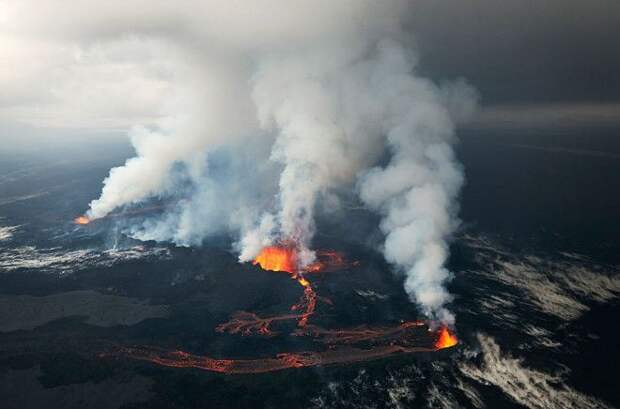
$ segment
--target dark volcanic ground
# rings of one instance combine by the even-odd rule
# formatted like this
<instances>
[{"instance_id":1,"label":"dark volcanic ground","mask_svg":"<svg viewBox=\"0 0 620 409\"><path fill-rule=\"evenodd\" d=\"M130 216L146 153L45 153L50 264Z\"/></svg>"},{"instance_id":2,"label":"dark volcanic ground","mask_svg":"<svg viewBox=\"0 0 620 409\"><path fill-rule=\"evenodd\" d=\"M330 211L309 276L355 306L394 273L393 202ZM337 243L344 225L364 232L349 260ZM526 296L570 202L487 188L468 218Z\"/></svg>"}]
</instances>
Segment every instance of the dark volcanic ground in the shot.
<instances>
[{"instance_id":1,"label":"dark volcanic ground","mask_svg":"<svg viewBox=\"0 0 620 409\"><path fill-rule=\"evenodd\" d=\"M591 408L620 406L614 363L620 362L617 321L620 289L618 227L620 204L620 146L617 129L605 128L518 131L464 130L458 152L468 175L461 202L462 229L453 240L450 267L455 276L450 286L461 345L435 353L400 355L368 362L247 375L225 375L194 369L169 368L121 357L99 355L123 345L146 345L217 357L253 358L306 349L308 344L290 337L243 337L215 333L215 327L239 309L268 315L286 313L302 291L287 275L265 272L253 266L238 264L227 237L212 239L200 248L176 248L168 244L132 241L121 233L128 218L119 217L81 227L70 222L96 197L109 167L121 163L130 152L123 150L94 160L86 155L57 158L7 155L0 157L0 401L5 408L347 408L470 407ZM400 281L373 248L378 239L375 217L355 208L320 220L315 246L340 250L360 265L311 277L318 294L334 301L331 306L321 302L311 322L333 328L365 324L386 325L419 318L415 306L407 300ZM146 217L148 211L131 217Z\"/></svg>"}]
</instances>

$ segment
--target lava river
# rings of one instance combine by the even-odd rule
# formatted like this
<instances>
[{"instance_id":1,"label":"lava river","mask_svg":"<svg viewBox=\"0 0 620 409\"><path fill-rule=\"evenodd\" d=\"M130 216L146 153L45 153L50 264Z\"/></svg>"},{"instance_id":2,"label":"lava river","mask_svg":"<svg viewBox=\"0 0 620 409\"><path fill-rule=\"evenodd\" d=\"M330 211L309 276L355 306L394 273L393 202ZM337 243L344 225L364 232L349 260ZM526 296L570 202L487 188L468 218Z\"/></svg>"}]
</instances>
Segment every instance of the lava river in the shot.
<instances>
[{"instance_id":1,"label":"lava river","mask_svg":"<svg viewBox=\"0 0 620 409\"><path fill-rule=\"evenodd\" d=\"M272 328L272 324L279 321L297 320L297 328L287 336L308 338L321 347L317 351L281 352L275 356L252 359L221 359L192 354L178 350L171 351L154 347L122 347L110 355L119 355L168 367L195 368L229 374L240 374L261 373L293 368L353 363L378 359L397 354L420 352L431 352L455 346L458 342L456 337L447 327L441 327L437 330L430 330L426 322L420 321L407 321L393 326L360 326L352 328L326 329L309 323L310 318L315 314L317 301L332 303L328 299L318 296L307 276L313 273L342 270L358 264L349 262L339 253L332 250L318 251L316 261L305 267L299 267L295 247L274 246L263 249L253 262L264 270L286 273L304 288L299 302L290 307L290 313L274 316L262 317L253 312L237 311L228 322L217 325L216 332L248 336L271 337L278 335Z\"/></svg>"}]
</instances>

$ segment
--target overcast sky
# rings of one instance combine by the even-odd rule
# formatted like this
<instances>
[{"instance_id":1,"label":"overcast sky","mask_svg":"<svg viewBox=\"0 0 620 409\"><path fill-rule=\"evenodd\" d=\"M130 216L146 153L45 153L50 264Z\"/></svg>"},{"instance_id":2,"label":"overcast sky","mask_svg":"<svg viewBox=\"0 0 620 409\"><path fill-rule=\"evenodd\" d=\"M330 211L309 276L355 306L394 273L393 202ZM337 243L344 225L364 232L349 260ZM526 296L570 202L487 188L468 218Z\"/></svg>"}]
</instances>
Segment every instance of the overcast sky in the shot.
<instances>
[{"instance_id":1,"label":"overcast sky","mask_svg":"<svg viewBox=\"0 0 620 409\"><path fill-rule=\"evenodd\" d=\"M214 43L218 41L218 24L226 20L227 7L246 7L248 3L231 1L221 8L216 1L106 1L0 0L0 138L6 139L24 124L40 128L69 129L85 129L115 134L135 124L146 124L170 113L178 87L189 86L178 79L196 73L192 71L196 37L190 33L197 31ZM480 92L483 109L478 117L490 121L513 116L522 121L556 115L583 116L592 120L616 119L620 102L620 0L409 0L407 16L398 16L413 35L408 41L419 50L420 71L436 80L463 77ZM322 35L329 35L331 25L353 23L330 20L330 7L355 7L355 1L343 1L337 6L318 0L312 9L301 9L297 12L268 9L260 17L285 22L292 27L303 26L306 13L319 13L325 25ZM226 59L227 47L263 47L262 41L228 37L215 48ZM271 35L266 32L244 34L258 38ZM255 5L249 14L261 14Z\"/></svg>"},{"instance_id":2,"label":"overcast sky","mask_svg":"<svg viewBox=\"0 0 620 409\"><path fill-rule=\"evenodd\" d=\"M422 62L434 76L464 76L479 89L486 104L569 102L597 101L602 102L617 102L620 98L620 2L616 0L418 0L411 8L412 22L422 53Z\"/></svg>"}]
</instances>

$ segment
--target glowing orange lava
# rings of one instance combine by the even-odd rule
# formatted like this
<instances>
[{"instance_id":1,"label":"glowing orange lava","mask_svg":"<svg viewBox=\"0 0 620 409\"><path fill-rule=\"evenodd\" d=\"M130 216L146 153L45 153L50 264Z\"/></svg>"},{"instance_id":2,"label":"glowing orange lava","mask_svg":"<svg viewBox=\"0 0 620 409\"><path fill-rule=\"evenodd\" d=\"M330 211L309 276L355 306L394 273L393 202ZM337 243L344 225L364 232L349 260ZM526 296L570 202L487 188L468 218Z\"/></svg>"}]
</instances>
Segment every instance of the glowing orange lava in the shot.
<instances>
[{"instance_id":1,"label":"glowing orange lava","mask_svg":"<svg viewBox=\"0 0 620 409\"><path fill-rule=\"evenodd\" d=\"M80 225L86 225L90 223L92 221L86 216L79 216L74 219L74 223Z\"/></svg>"},{"instance_id":2,"label":"glowing orange lava","mask_svg":"<svg viewBox=\"0 0 620 409\"><path fill-rule=\"evenodd\" d=\"M263 249L253 261L253 265L260 265L261 268L265 270L286 272L294 274L297 272L297 259L296 250L291 247L285 247L271 246L263 248Z\"/></svg>"},{"instance_id":3,"label":"glowing orange lava","mask_svg":"<svg viewBox=\"0 0 620 409\"><path fill-rule=\"evenodd\" d=\"M284 317L286 319L298 318L298 326L303 327L307 325L309 317L314 314L316 308L317 296L309 280L304 277L303 274L310 271L315 272L322 271L326 264L322 261L318 253L319 258L313 263L302 270L298 268L297 259L298 261L296 246L270 246L264 248L254 260L253 265L259 265L263 270L288 272L303 288L303 293L299 302L291 307L291 310L298 314L293 315L289 314L281 317L263 318L257 317L253 325L248 325L247 320L244 322L235 322L234 318L229 324L222 327L226 331L240 326L249 329L249 331L256 330L260 333L269 333L269 324L275 320L279 320ZM335 254L343 260L345 259L335 251L328 254Z\"/></svg>"},{"instance_id":4,"label":"glowing orange lava","mask_svg":"<svg viewBox=\"0 0 620 409\"><path fill-rule=\"evenodd\" d=\"M458 344L457 337L453 334L444 326L440 329L438 339L435 344L435 348L439 350L440 349L449 348Z\"/></svg>"},{"instance_id":5,"label":"glowing orange lava","mask_svg":"<svg viewBox=\"0 0 620 409\"><path fill-rule=\"evenodd\" d=\"M360 265L355 261L349 263L341 253L333 250L320 250L316 251L316 260L304 267L300 268L298 261L297 251L294 245L278 245L274 246L265 247L253 261L253 265L259 265L263 270L288 272L294 276L293 278L297 279L299 273L314 273L340 270L345 268ZM300 283L305 287L306 285Z\"/></svg>"},{"instance_id":6,"label":"glowing orange lava","mask_svg":"<svg viewBox=\"0 0 620 409\"><path fill-rule=\"evenodd\" d=\"M218 325L215 329L218 333L237 334L242 336L283 337L288 336L303 340L305 344L314 346L308 350L282 353L249 359L245 358L222 358L191 354L184 351L145 346L122 347L112 352L100 354L100 356L119 356L146 361L159 365L178 368L194 368L226 374L255 374L294 368L355 363L385 358L398 355L423 352L431 352L454 346L458 343L456 336L444 325L437 331L431 331L426 321L403 321L395 325L376 326L362 325L355 327L329 329L307 322L315 313L317 301L333 304L329 299L319 296L308 277L313 277L311 273L340 270L358 264L346 261L340 253L330 250L317 252L317 260L304 268L299 269L296 246L272 246L262 250L253 263L266 270L287 272L302 288L303 292L298 303L294 304L288 314L263 317L253 312L241 311L234 313L229 321ZM297 320L297 328L291 331L283 321ZM289 332L279 334L274 331L281 329Z\"/></svg>"},{"instance_id":7,"label":"glowing orange lava","mask_svg":"<svg viewBox=\"0 0 620 409\"><path fill-rule=\"evenodd\" d=\"M204 356L190 354L184 351L168 351L151 347L124 347L113 353L100 354L101 357L112 356L123 356L138 360L146 361L162 366L178 368L193 368L226 374L254 374L272 372L286 369L354 363L374 360L397 355L420 352L433 352L431 348L411 346L403 346L395 344L378 345L371 349L348 347L329 349L322 351L304 351L292 353L280 353L273 357L267 357L255 359L220 359Z\"/></svg>"},{"instance_id":8,"label":"glowing orange lava","mask_svg":"<svg viewBox=\"0 0 620 409\"><path fill-rule=\"evenodd\" d=\"M304 271L310 273L328 271L332 271L341 269L352 266L357 266L359 262L348 262L341 253L333 250L318 250L316 253L316 260L304 268Z\"/></svg>"},{"instance_id":9,"label":"glowing orange lava","mask_svg":"<svg viewBox=\"0 0 620 409\"><path fill-rule=\"evenodd\" d=\"M122 347L109 353L100 354L101 357L112 356L122 356L150 362L159 365L178 368L194 368L227 374L252 374L276 371L292 368L345 364L375 360L397 355L424 352L432 352L436 350L429 343L426 323L419 321L409 321L393 326L374 327L364 326L332 330L310 325L303 329L296 330L292 335L296 337L305 337L307 341L314 340L324 346L318 350L308 350L296 352L285 352L270 356L248 359L229 358L225 359L191 354L181 350L168 350L146 346ZM239 322L245 320L249 323L255 320L256 316L252 313L241 312L236 314ZM248 327L239 328L229 332L245 334ZM268 329L260 335L272 335Z\"/></svg>"}]
</instances>

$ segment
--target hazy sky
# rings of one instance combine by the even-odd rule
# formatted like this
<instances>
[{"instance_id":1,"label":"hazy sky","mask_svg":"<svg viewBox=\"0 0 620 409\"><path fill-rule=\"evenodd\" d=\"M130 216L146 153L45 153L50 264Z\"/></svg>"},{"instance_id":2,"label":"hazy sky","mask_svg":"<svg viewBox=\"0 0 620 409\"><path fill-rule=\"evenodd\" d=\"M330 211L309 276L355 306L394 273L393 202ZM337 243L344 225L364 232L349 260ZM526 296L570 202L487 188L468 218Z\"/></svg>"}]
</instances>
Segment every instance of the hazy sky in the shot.
<instances>
[{"instance_id":1,"label":"hazy sky","mask_svg":"<svg viewBox=\"0 0 620 409\"><path fill-rule=\"evenodd\" d=\"M217 12L216 2L115 1L0 0L0 138L6 139L24 124L41 128L105 130L115 134L131 125L147 123L167 114L180 85L178 80L192 70L194 31L207 31L208 38L217 43L218 13L226 13L226 7L247 7L248 3L233 0ZM620 102L620 54L617 49L620 38L620 1L614 0L410 0L404 26L414 34L409 42L419 50L420 68L423 73L439 81L448 78L463 77L480 91L483 108L479 117L487 121L514 116L515 120L526 121L533 117L559 116L616 119ZM295 15L273 9L261 11L254 6L250 12L294 26L304 24L304 14L319 13L329 36L330 25L345 23L330 20L330 7L356 7L356 1L343 1L337 6L318 0L313 10L301 9ZM187 42L186 51L170 45L171 33L177 42ZM225 58L228 46L234 47L239 44L220 44L217 52ZM262 44L257 40L253 45L259 50ZM252 33L258 38L268 33ZM357 23L365 23L362 15Z\"/></svg>"},{"instance_id":2,"label":"hazy sky","mask_svg":"<svg viewBox=\"0 0 620 409\"><path fill-rule=\"evenodd\" d=\"M617 48L620 38L620 2L615 0L419 0L412 7L412 21L422 53L422 63L434 76L464 76L478 88L487 104L506 103L620 101L620 53Z\"/></svg>"}]
</instances>

